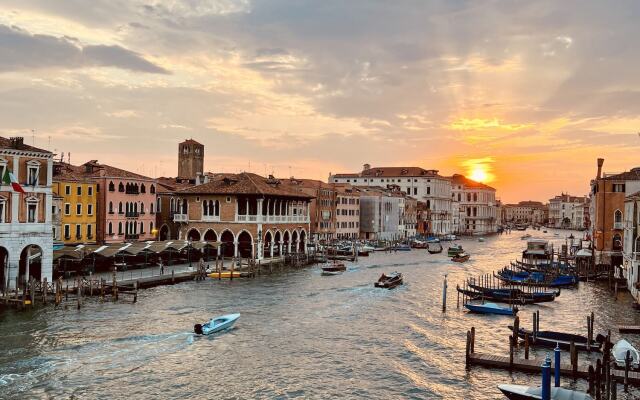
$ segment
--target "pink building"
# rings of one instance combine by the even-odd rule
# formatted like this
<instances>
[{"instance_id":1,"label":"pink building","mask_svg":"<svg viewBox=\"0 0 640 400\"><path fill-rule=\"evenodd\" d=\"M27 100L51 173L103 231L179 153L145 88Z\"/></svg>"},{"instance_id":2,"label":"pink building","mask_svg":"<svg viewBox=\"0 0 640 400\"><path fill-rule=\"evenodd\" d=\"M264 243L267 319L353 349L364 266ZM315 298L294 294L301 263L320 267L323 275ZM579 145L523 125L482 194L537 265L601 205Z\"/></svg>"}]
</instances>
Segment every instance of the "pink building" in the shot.
<instances>
[{"instance_id":1,"label":"pink building","mask_svg":"<svg viewBox=\"0 0 640 400\"><path fill-rule=\"evenodd\" d=\"M155 226L156 189L157 183L154 179L107 165L99 164L95 159L84 164L86 171L97 184L97 226L96 231L98 243L116 243L126 241L140 241L156 239L153 233Z\"/></svg>"}]
</instances>

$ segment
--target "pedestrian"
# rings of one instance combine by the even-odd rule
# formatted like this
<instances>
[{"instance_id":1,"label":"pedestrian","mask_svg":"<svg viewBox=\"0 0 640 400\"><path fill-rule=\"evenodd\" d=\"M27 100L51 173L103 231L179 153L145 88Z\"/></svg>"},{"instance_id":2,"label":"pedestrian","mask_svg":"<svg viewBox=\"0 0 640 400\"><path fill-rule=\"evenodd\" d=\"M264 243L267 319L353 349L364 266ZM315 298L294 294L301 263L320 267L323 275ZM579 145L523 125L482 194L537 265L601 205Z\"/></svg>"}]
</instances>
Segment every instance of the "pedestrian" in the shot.
<instances>
[{"instance_id":1,"label":"pedestrian","mask_svg":"<svg viewBox=\"0 0 640 400\"><path fill-rule=\"evenodd\" d=\"M161 257L159 261L160 271L160 275L163 275L164 273L164 267L162 258Z\"/></svg>"}]
</instances>

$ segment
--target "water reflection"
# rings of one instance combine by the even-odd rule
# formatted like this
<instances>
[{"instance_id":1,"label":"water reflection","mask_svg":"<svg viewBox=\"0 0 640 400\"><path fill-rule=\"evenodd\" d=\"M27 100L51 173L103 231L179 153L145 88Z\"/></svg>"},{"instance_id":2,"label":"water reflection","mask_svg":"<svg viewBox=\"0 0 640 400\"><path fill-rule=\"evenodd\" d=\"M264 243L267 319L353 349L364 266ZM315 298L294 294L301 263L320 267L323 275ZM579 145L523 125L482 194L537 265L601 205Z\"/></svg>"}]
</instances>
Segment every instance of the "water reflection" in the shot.
<instances>
[{"instance_id":1,"label":"water reflection","mask_svg":"<svg viewBox=\"0 0 640 400\"><path fill-rule=\"evenodd\" d=\"M505 382L538 384L540 377L479 368L464 369L464 348L466 329L477 327L477 350L507 355L510 317L473 315L456 308L455 284L469 277L494 271L520 255L525 244L517 234L489 237L483 244L473 240L459 241L473 257L467 264L452 263L444 254L430 255L425 250L365 256L340 276L321 276L317 268L264 276L251 280L193 282L142 291L136 304L87 301L82 311L47 308L28 314L4 314L0 323L0 398L31 397L96 397L105 395L105 387L115 398L183 398L194 397L219 398L328 397L482 399L501 398L495 385ZM563 290L556 302L520 308L521 326L531 327L531 313L540 309L541 328L586 333L586 314L593 309L596 315L595 328L598 333L618 324L640 324L640 320L629 306L630 297L623 295L615 303L604 286L583 283L576 289ZM190 332L194 324L216 315L240 311L242 315L234 330L212 338L195 338ZM406 284L395 290L382 290L372 287L381 271L402 271ZM449 285L448 311L441 313L442 279L448 273ZM586 382L566 380L562 384L585 389ZM561 243L565 239L535 231L533 236L543 236ZM532 350L532 357L543 358L547 350ZM631 335L626 337L639 348L639 337Z\"/></svg>"}]
</instances>

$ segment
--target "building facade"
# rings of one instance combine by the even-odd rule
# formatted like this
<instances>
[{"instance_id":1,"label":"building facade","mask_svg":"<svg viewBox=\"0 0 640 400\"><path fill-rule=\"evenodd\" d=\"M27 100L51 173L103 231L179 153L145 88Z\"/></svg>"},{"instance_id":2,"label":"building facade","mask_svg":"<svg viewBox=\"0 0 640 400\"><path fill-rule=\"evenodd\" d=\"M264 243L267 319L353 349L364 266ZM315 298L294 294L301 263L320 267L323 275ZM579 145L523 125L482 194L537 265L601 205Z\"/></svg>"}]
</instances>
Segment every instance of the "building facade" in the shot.
<instances>
[{"instance_id":1,"label":"building facade","mask_svg":"<svg viewBox=\"0 0 640 400\"><path fill-rule=\"evenodd\" d=\"M336 239L358 239L360 232L360 191L348 184L334 184L336 192L336 208L335 212L336 218Z\"/></svg>"},{"instance_id":2,"label":"building facade","mask_svg":"<svg viewBox=\"0 0 640 400\"><path fill-rule=\"evenodd\" d=\"M151 178L104 164L99 164L96 159L83 164L84 172L96 185L97 200L96 229L96 238L99 243L117 243L127 241L142 241L155 239L156 217L156 180Z\"/></svg>"},{"instance_id":3,"label":"building facade","mask_svg":"<svg viewBox=\"0 0 640 400\"><path fill-rule=\"evenodd\" d=\"M160 219L163 223L160 228L161 237L167 233L172 238L196 241L209 241L220 242L217 252L220 256L262 259L279 256L290 253L306 253L310 229L310 195L290 190L279 180L272 177L266 178L246 172L238 174L210 174L206 182L177 190L171 193L165 192L161 197L160 211L162 215ZM166 220L171 220L175 227L174 232L170 232Z\"/></svg>"},{"instance_id":4,"label":"building facade","mask_svg":"<svg viewBox=\"0 0 640 400\"><path fill-rule=\"evenodd\" d=\"M449 178L439 175L437 170L427 170L417 167L376 167L372 168L369 164L365 164L362 171L358 173L342 173L329 176L329 183L347 183L361 187L379 187L384 188L391 184L399 187L401 191L417 200L425 203L425 207L429 209L430 226L434 234L446 234L452 232L451 191L451 183Z\"/></svg>"},{"instance_id":5,"label":"building facade","mask_svg":"<svg viewBox=\"0 0 640 400\"><path fill-rule=\"evenodd\" d=\"M624 205L624 230L623 249L622 253L623 257L623 271L624 271L628 289L637 302L639 301L640 277L640 191L626 197Z\"/></svg>"},{"instance_id":6,"label":"building facade","mask_svg":"<svg viewBox=\"0 0 640 400\"><path fill-rule=\"evenodd\" d=\"M97 197L96 184L86 173L84 167L77 167L66 163L56 162L54 166L52 191L55 195L62 198L59 214L60 226L57 237L54 234L54 239L60 240L66 245L96 242L96 235Z\"/></svg>"},{"instance_id":7,"label":"building facade","mask_svg":"<svg viewBox=\"0 0 640 400\"><path fill-rule=\"evenodd\" d=\"M361 239L372 240L395 240L400 238L399 226L400 216L400 206L403 196L396 192L379 187L360 187L360 235Z\"/></svg>"},{"instance_id":8,"label":"building facade","mask_svg":"<svg viewBox=\"0 0 640 400\"><path fill-rule=\"evenodd\" d=\"M32 277L39 281L45 278L51 282L52 276L53 239L52 219L53 197L52 190L53 156L51 152L24 144L23 137L5 138L0 136L0 176L10 173L14 176L24 193L14 189L12 185L0 181L0 288L16 289L16 282L20 288Z\"/></svg>"},{"instance_id":9,"label":"building facade","mask_svg":"<svg viewBox=\"0 0 640 400\"><path fill-rule=\"evenodd\" d=\"M516 204L508 204L504 206L504 214L505 222L516 224L524 224L541 225L546 223L545 211L548 207L541 202L535 201L522 201Z\"/></svg>"},{"instance_id":10,"label":"building facade","mask_svg":"<svg viewBox=\"0 0 640 400\"><path fill-rule=\"evenodd\" d=\"M337 238L337 191L335 185L322 182L323 181L308 179L298 179L293 177L289 179L280 179L281 184L289 190L307 195L311 198L310 209L311 240L321 242L329 242Z\"/></svg>"},{"instance_id":11,"label":"building facade","mask_svg":"<svg viewBox=\"0 0 640 400\"><path fill-rule=\"evenodd\" d=\"M577 215L574 207L581 207L588 206L589 200L587 196L573 196L564 193L549 200L549 225L555 228L572 229L576 226L583 224L584 218L584 211ZM579 229L584 229L584 226Z\"/></svg>"},{"instance_id":12,"label":"building facade","mask_svg":"<svg viewBox=\"0 0 640 400\"><path fill-rule=\"evenodd\" d=\"M496 190L489 186L469 179L460 174L455 174L451 177L453 209L457 210L457 214L453 219L458 221L459 227L456 232L473 235L481 235L497 232L498 219L495 194Z\"/></svg>"}]
</instances>

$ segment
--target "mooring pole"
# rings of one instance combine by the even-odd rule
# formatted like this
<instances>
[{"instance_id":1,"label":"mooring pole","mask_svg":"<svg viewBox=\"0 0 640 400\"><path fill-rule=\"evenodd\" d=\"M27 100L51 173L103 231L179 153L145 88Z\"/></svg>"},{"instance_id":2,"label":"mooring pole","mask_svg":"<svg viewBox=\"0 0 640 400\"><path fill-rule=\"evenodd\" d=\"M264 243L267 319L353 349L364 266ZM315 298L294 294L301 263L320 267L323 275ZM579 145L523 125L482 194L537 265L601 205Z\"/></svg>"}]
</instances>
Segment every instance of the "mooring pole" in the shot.
<instances>
[{"instance_id":1,"label":"mooring pole","mask_svg":"<svg viewBox=\"0 0 640 400\"><path fill-rule=\"evenodd\" d=\"M443 284L443 289L442 308L442 312L446 312L446 308L447 292L447 276L445 273Z\"/></svg>"}]
</instances>

